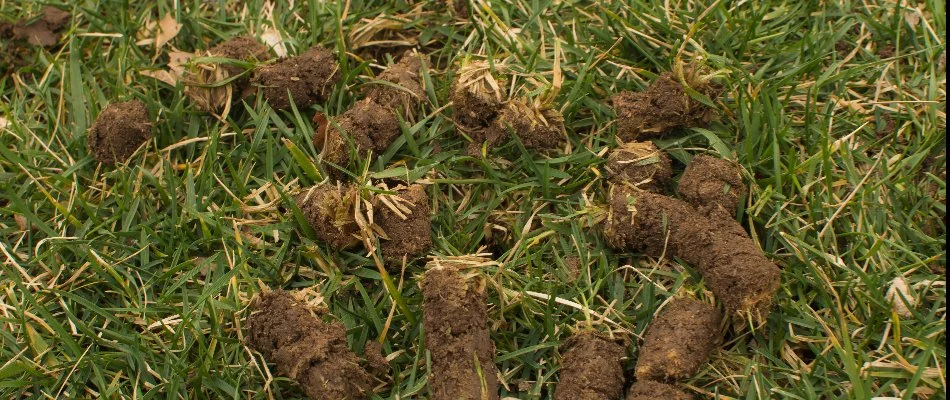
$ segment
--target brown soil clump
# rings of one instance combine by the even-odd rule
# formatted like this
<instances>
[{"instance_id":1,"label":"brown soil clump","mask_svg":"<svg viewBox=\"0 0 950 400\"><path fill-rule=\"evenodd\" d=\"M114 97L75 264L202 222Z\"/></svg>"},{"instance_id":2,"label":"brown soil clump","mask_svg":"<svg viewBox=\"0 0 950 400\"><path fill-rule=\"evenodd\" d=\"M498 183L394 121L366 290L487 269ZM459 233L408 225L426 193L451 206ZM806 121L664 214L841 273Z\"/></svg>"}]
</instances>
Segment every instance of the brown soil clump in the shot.
<instances>
[{"instance_id":1,"label":"brown soil clump","mask_svg":"<svg viewBox=\"0 0 950 400\"><path fill-rule=\"evenodd\" d=\"M704 126L717 117L716 111L690 97L677 79L672 73L667 72L661 75L643 92L624 91L613 96L611 101L617 116L617 136L624 141L634 141L662 136L676 129ZM722 88L707 82L689 82L692 89L712 99L717 98Z\"/></svg>"},{"instance_id":2,"label":"brown soil clump","mask_svg":"<svg viewBox=\"0 0 950 400\"><path fill-rule=\"evenodd\" d=\"M722 317L715 307L696 300L683 298L670 301L651 324L646 333L643 344L640 348L635 373L638 381L646 380L667 382L687 379L695 375L708 360L710 354L720 342L720 325Z\"/></svg>"},{"instance_id":3,"label":"brown soil clump","mask_svg":"<svg viewBox=\"0 0 950 400\"><path fill-rule=\"evenodd\" d=\"M319 239L337 249L348 249L360 243L359 235L360 229L355 220L355 203L358 199L359 194L357 188L351 185L340 185L324 184L315 186L300 194L295 199L296 203Z\"/></svg>"},{"instance_id":4,"label":"brown soil clump","mask_svg":"<svg viewBox=\"0 0 950 400\"><path fill-rule=\"evenodd\" d=\"M625 350L622 341L609 339L592 332L578 333L569 339L562 346L566 351L561 359L561 366L559 374L559 380L554 396L554 400L606 400L619 399L623 396L624 378L622 360L625 356Z\"/></svg>"},{"instance_id":5,"label":"brown soil clump","mask_svg":"<svg viewBox=\"0 0 950 400\"><path fill-rule=\"evenodd\" d=\"M374 217L374 221L388 237L380 239L383 258L390 260L400 260L404 256L411 258L422 255L432 247L432 241L429 198L423 185L414 184L406 188L398 191L399 195L393 196L380 195L381 203L390 203L392 207L385 204L378 204L376 208L378 214Z\"/></svg>"},{"instance_id":6,"label":"brown soil clump","mask_svg":"<svg viewBox=\"0 0 950 400\"><path fill-rule=\"evenodd\" d=\"M498 92L481 89L479 85L469 85L457 81L452 88L451 100L454 108L454 117L456 121L463 129L468 131L488 128L496 118L503 107L503 100Z\"/></svg>"},{"instance_id":7,"label":"brown soil clump","mask_svg":"<svg viewBox=\"0 0 950 400\"><path fill-rule=\"evenodd\" d=\"M299 56L283 59L272 65L263 67L258 71L254 81L261 88L263 96L274 109L289 109L291 105L291 96L298 109L302 109L327 99L334 84L338 81L340 76L339 67L332 52L320 46L314 46Z\"/></svg>"},{"instance_id":8,"label":"brown soil clump","mask_svg":"<svg viewBox=\"0 0 950 400\"><path fill-rule=\"evenodd\" d=\"M223 63L219 65L207 63L197 66L196 70L185 75L185 94L193 100L200 109L211 112L219 111L229 103L237 99L243 98L250 94L249 77L241 76L223 84L227 79L238 76L246 72L246 68L236 65ZM241 61L256 62L268 60L270 52L269 48L265 45L248 36L241 36L221 43L209 49L206 55L212 57L226 58Z\"/></svg>"},{"instance_id":9,"label":"brown soil clump","mask_svg":"<svg viewBox=\"0 0 950 400\"><path fill-rule=\"evenodd\" d=\"M687 166L678 185L678 192L684 199L698 208L721 208L729 214L734 214L738 208L741 200L747 189L743 181L739 166L730 161L705 155L696 155Z\"/></svg>"},{"instance_id":10,"label":"brown soil clump","mask_svg":"<svg viewBox=\"0 0 950 400\"><path fill-rule=\"evenodd\" d=\"M469 400L498 399L497 368L494 363L495 346L490 337L486 306L487 297L484 280L473 273L467 273L451 262L432 261L420 284L423 297L423 325L425 333L425 345L431 356L431 373L428 381L432 400Z\"/></svg>"},{"instance_id":11,"label":"brown soil clump","mask_svg":"<svg viewBox=\"0 0 950 400\"><path fill-rule=\"evenodd\" d=\"M664 192L671 179L672 173L671 161L668 155L659 149L651 142L631 142L623 143L617 148L609 152L605 167L608 179L613 183L628 182L639 188L654 192Z\"/></svg>"},{"instance_id":12,"label":"brown soil clump","mask_svg":"<svg viewBox=\"0 0 950 400\"><path fill-rule=\"evenodd\" d=\"M612 186L610 196L610 208L604 224L604 236L607 243L617 249L640 251L655 258L663 255L679 257L698 268L706 280L708 286L731 313L743 315L748 313L763 318L780 284L780 272L777 266L769 260L751 239L721 231L718 226L688 204L680 200L621 186Z\"/></svg>"},{"instance_id":13,"label":"brown soil clump","mask_svg":"<svg viewBox=\"0 0 950 400\"><path fill-rule=\"evenodd\" d=\"M326 171L332 178L341 179L346 175L343 171L336 167L346 169L350 160L350 149L348 140L338 128L329 126L332 125L325 114L317 112L313 118L313 122L316 126L313 141L314 148L319 151L321 160L336 165L325 167Z\"/></svg>"},{"instance_id":14,"label":"brown soil clump","mask_svg":"<svg viewBox=\"0 0 950 400\"><path fill-rule=\"evenodd\" d=\"M37 19L31 22L22 21L12 24L0 22L0 37L17 42L23 42L29 45L43 47L53 47L59 42L61 31L66 27L72 16L67 12L51 6L47 6L42 9L41 16Z\"/></svg>"},{"instance_id":15,"label":"brown soil clump","mask_svg":"<svg viewBox=\"0 0 950 400\"><path fill-rule=\"evenodd\" d=\"M338 322L327 323L312 315L304 304L298 303L286 292L278 291L259 295L251 304L252 313L247 320L247 340L249 345L264 355L268 361L276 364L278 373L297 381L308 397L315 400L332 399L364 399L370 397L375 379L360 363L365 363L347 346L345 326Z\"/></svg>"},{"instance_id":16,"label":"brown soil clump","mask_svg":"<svg viewBox=\"0 0 950 400\"><path fill-rule=\"evenodd\" d=\"M553 109L534 107L520 100L514 100L507 105L488 129L481 131L482 135L472 135L476 140L473 145L480 146L487 141L489 148L493 147L509 136L510 131L519 137L525 147L529 149L548 149L557 147L565 141L564 130L564 121L560 113Z\"/></svg>"},{"instance_id":17,"label":"brown soil clump","mask_svg":"<svg viewBox=\"0 0 950 400\"><path fill-rule=\"evenodd\" d=\"M420 72L423 62L422 58L418 55L406 53L397 63L390 66L377 77L377 81L369 84L364 88L363 93L367 99L371 99L377 104L382 105L402 115L405 119L415 120L415 112L425 98L426 94L421 81Z\"/></svg>"},{"instance_id":18,"label":"brown soil clump","mask_svg":"<svg viewBox=\"0 0 950 400\"><path fill-rule=\"evenodd\" d=\"M693 396L683 392L675 387L667 384L649 381L636 381L628 390L626 400L654 400L658 399L669 400L693 400Z\"/></svg>"},{"instance_id":19,"label":"brown soil clump","mask_svg":"<svg viewBox=\"0 0 950 400\"><path fill-rule=\"evenodd\" d=\"M337 119L340 129L351 135L355 142L358 152L361 154L368 150L372 150L377 155L386 151L389 147L402 133L397 117L390 109L383 106L368 98L356 103L341 115Z\"/></svg>"},{"instance_id":20,"label":"brown soil clump","mask_svg":"<svg viewBox=\"0 0 950 400\"><path fill-rule=\"evenodd\" d=\"M87 137L87 146L99 162L108 165L124 162L144 143L152 137L152 125L150 121L146 105L142 101L135 100L130 102L113 103L103 109L89 131Z\"/></svg>"}]
</instances>

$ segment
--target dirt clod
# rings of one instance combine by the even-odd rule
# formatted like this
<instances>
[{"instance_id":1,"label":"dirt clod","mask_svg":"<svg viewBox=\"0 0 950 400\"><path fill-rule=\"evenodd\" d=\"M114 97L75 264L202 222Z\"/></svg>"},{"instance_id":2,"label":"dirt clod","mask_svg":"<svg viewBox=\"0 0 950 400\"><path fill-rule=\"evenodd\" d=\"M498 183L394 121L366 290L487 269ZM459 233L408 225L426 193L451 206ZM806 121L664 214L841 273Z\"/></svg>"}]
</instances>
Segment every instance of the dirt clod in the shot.
<instances>
[{"instance_id":1,"label":"dirt clod","mask_svg":"<svg viewBox=\"0 0 950 400\"><path fill-rule=\"evenodd\" d=\"M411 258L422 255L432 247L432 241L429 199L424 187L418 184L413 184L407 188L399 190L397 196L386 196L380 203L391 203L391 207L386 204L378 204L377 209L378 214L374 217L374 221L385 233L388 238L380 238L383 257L390 260L401 260L403 256Z\"/></svg>"},{"instance_id":2,"label":"dirt clod","mask_svg":"<svg viewBox=\"0 0 950 400\"><path fill-rule=\"evenodd\" d=\"M340 130L351 135L357 147L358 152L362 154L371 149L374 155L378 155L386 151L389 147L402 133L397 117L391 109L382 106L369 97L356 103L337 118Z\"/></svg>"},{"instance_id":3,"label":"dirt clod","mask_svg":"<svg viewBox=\"0 0 950 400\"><path fill-rule=\"evenodd\" d=\"M490 337L486 306L487 297L484 280L475 273L462 270L461 266L450 262L432 261L423 275L420 286L423 296L423 325L425 332L425 345L430 354L432 366L429 381L432 400L469 400L498 399L497 369L494 363L495 347Z\"/></svg>"},{"instance_id":4,"label":"dirt clod","mask_svg":"<svg viewBox=\"0 0 950 400\"><path fill-rule=\"evenodd\" d=\"M298 195L294 200L318 238L337 249L348 249L360 243L358 235L360 229L355 220L355 203L358 199L358 189L352 185L328 184L323 184L311 188Z\"/></svg>"},{"instance_id":5,"label":"dirt clod","mask_svg":"<svg viewBox=\"0 0 950 400\"><path fill-rule=\"evenodd\" d=\"M228 102L249 96L249 77L243 76L236 78L225 84L221 82L245 73L245 69L237 65L224 63L220 64L206 63L197 66L195 70L188 72L184 77L185 88L184 93L193 100L200 109L211 112L219 111L226 106ZM226 58L240 61L255 62L263 61L269 58L270 51L267 46L248 36L240 36L221 43L209 49L205 55L212 57Z\"/></svg>"},{"instance_id":6,"label":"dirt clod","mask_svg":"<svg viewBox=\"0 0 950 400\"><path fill-rule=\"evenodd\" d=\"M425 91L421 83L420 70L424 60L419 55L407 53L396 63L390 66L378 76L376 81L369 84L364 88L363 92L366 98L371 99L377 104L382 105L410 120L415 120L415 111L425 98Z\"/></svg>"},{"instance_id":7,"label":"dirt clod","mask_svg":"<svg viewBox=\"0 0 950 400\"><path fill-rule=\"evenodd\" d=\"M642 189L657 192L664 192L664 188L668 187L672 174L671 162L668 155L659 149L651 142L628 142L609 152L605 167L609 181L616 183L628 182Z\"/></svg>"},{"instance_id":8,"label":"dirt clod","mask_svg":"<svg viewBox=\"0 0 950 400\"><path fill-rule=\"evenodd\" d=\"M641 380L633 384L628 390L626 400L655 400L659 399L668 400L693 400L693 396L683 392L674 386L658 382L646 381Z\"/></svg>"},{"instance_id":9,"label":"dirt clod","mask_svg":"<svg viewBox=\"0 0 950 400\"><path fill-rule=\"evenodd\" d=\"M668 256L679 257L696 267L706 279L707 285L731 313L742 315L749 314L755 317L764 317L780 282L780 271L774 263L767 259L755 243L747 237L741 237L725 231L686 202L669 197L616 185L610 191L610 207L604 225L604 238L610 246L618 249L640 251L653 257Z\"/></svg>"},{"instance_id":10,"label":"dirt clod","mask_svg":"<svg viewBox=\"0 0 950 400\"><path fill-rule=\"evenodd\" d=\"M560 363L559 381L554 396L555 400L601 400L620 399L623 394L624 380L622 360L625 356L624 342L607 338L592 332L583 332L573 336L562 345L562 349L566 349Z\"/></svg>"},{"instance_id":11,"label":"dirt clod","mask_svg":"<svg viewBox=\"0 0 950 400\"><path fill-rule=\"evenodd\" d=\"M717 117L715 110L690 97L676 77L671 72L661 74L644 92L624 91L614 95L611 101L617 117L617 136L624 141L634 141L662 136L676 129L704 126ZM688 83L693 90L714 100L721 93L721 88L712 83L695 80Z\"/></svg>"},{"instance_id":12,"label":"dirt clod","mask_svg":"<svg viewBox=\"0 0 950 400\"><path fill-rule=\"evenodd\" d=\"M136 100L120 103L112 103L102 110L95 122L90 129L87 136L87 146L99 162L108 165L124 162L144 143L152 137L152 126L145 103Z\"/></svg>"},{"instance_id":13,"label":"dirt clod","mask_svg":"<svg viewBox=\"0 0 950 400\"><path fill-rule=\"evenodd\" d=\"M460 76L460 81L455 82L452 89L451 99L454 109L454 118L463 130L469 131L488 128L496 118L503 107L503 99L498 91L490 90L482 85L462 81ZM459 74L464 74L462 69Z\"/></svg>"},{"instance_id":14,"label":"dirt clod","mask_svg":"<svg viewBox=\"0 0 950 400\"><path fill-rule=\"evenodd\" d=\"M729 214L734 214L738 208L741 200L747 189L743 181L740 169L734 162L702 154L694 157L687 166L678 185L678 191L681 196L690 203L699 208L711 207L716 208L721 208Z\"/></svg>"},{"instance_id":15,"label":"dirt clod","mask_svg":"<svg viewBox=\"0 0 950 400\"><path fill-rule=\"evenodd\" d=\"M720 329L721 315L715 307L693 299L681 298L670 301L647 329L643 344L640 348L635 373L638 380L648 380L664 382L677 381L692 378L707 361L709 356L720 341Z\"/></svg>"},{"instance_id":16,"label":"dirt clod","mask_svg":"<svg viewBox=\"0 0 950 400\"><path fill-rule=\"evenodd\" d=\"M374 382L374 377L361 366L362 360L347 346L345 326L338 322L325 322L311 314L305 305L296 301L287 292L278 291L262 294L251 303L252 312L247 321L247 339L249 346L262 353L268 361L276 364L278 373L297 381L308 397L315 400L332 399L365 399L371 394Z\"/></svg>"},{"instance_id":17,"label":"dirt clod","mask_svg":"<svg viewBox=\"0 0 950 400\"><path fill-rule=\"evenodd\" d=\"M513 133L519 137L525 147L529 149L544 149L555 148L564 142L564 121L560 113L552 109L533 106L521 100L513 100L506 105L489 128L481 131L482 135L474 134L475 141L472 145L480 147L484 142L488 142L488 148L492 148L509 136L509 132Z\"/></svg>"},{"instance_id":18,"label":"dirt clod","mask_svg":"<svg viewBox=\"0 0 950 400\"><path fill-rule=\"evenodd\" d=\"M312 121L316 127L313 139L314 148L320 153L320 160L324 162L326 172L332 177L336 179L342 179L345 175L344 171L338 168L346 169L350 160L350 146L349 142L340 129L333 127L330 121L325 114L319 112L314 115ZM326 165L326 163L331 163L335 165Z\"/></svg>"},{"instance_id":19,"label":"dirt clod","mask_svg":"<svg viewBox=\"0 0 950 400\"><path fill-rule=\"evenodd\" d=\"M741 237L748 236L744 229L735 219L735 215L739 207L741 200L746 194L747 188L743 181L740 167L734 162L705 155L696 155L687 166L679 182L677 190L681 197L694 206L722 231Z\"/></svg>"},{"instance_id":20,"label":"dirt clod","mask_svg":"<svg viewBox=\"0 0 950 400\"><path fill-rule=\"evenodd\" d=\"M333 85L340 79L339 67L332 52L320 46L314 46L299 56L283 59L272 65L260 68L254 79L255 84L260 87L264 98L274 109L289 109L291 105L291 96L298 109L303 109L328 98Z\"/></svg>"}]
</instances>

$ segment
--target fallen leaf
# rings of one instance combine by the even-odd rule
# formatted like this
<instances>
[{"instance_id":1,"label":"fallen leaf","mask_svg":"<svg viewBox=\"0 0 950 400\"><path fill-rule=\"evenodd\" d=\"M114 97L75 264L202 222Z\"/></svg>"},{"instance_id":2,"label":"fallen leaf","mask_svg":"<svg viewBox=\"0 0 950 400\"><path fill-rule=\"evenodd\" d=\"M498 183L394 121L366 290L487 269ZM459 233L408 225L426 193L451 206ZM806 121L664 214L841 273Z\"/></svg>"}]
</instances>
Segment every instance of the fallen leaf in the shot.
<instances>
[{"instance_id":1,"label":"fallen leaf","mask_svg":"<svg viewBox=\"0 0 950 400\"><path fill-rule=\"evenodd\" d=\"M159 30L155 33L155 45L156 51L159 49L178 34L182 26L177 21L171 13L167 13L158 23Z\"/></svg>"},{"instance_id":2,"label":"fallen leaf","mask_svg":"<svg viewBox=\"0 0 950 400\"><path fill-rule=\"evenodd\" d=\"M153 78L165 83L171 86L176 86L178 80L176 76L173 76L173 74L166 70L143 70L138 73L144 76Z\"/></svg>"},{"instance_id":3,"label":"fallen leaf","mask_svg":"<svg viewBox=\"0 0 950 400\"><path fill-rule=\"evenodd\" d=\"M913 316L911 310L915 308L917 304L916 298L905 281L902 277L897 277L892 282L886 294L887 300L891 302L894 311L901 317L908 318Z\"/></svg>"},{"instance_id":4,"label":"fallen leaf","mask_svg":"<svg viewBox=\"0 0 950 400\"><path fill-rule=\"evenodd\" d=\"M282 58L287 56L287 50L283 43L282 37L279 31L272 27L265 27L263 32L260 37L260 40L271 48L278 57Z\"/></svg>"}]
</instances>

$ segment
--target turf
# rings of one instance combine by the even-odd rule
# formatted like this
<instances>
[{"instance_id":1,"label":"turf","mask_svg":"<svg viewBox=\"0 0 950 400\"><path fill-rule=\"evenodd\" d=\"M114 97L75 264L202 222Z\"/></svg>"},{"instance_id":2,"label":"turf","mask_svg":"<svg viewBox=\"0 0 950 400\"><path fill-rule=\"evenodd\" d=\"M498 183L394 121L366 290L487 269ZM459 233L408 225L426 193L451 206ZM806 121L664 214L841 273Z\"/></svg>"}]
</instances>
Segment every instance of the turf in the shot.
<instances>
[{"instance_id":1,"label":"turf","mask_svg":"<svg viewBox=\"0 0 950 400\"><path fill-rule=\"evenodd\" d=\"M388 151L366 162L354 175L424 180L433 199L434 255L489 254L500 262L486 268L493 335L504 396L525 399L550 398L557 384L557 346L576 328L593 327L639 338L665 299L681 291L709 297L695 268L673 259L654 259L609 251L594 226L604 204L603 153L615 144L613 114L604 100L622 89L641 90L661 72L700 66L724 86L719 122L658 141L680 171L692 155L706 152L739 160L752 190L739 216L766 253L782 267L782 286L770 317L762 324L738 322L728 327L728 341L685 387L701 398L943 398L946 387L946 144L945 1L882 1L614 1L472 0L473 18L464 21L427 4L401 1L289 2L192 0L171 2L78 1L73 3L0 1L0 18L11 20L36 14L44 3L59 5L75 15L57 50L34 50L23 67L0 80L0 398L299 398L302 392L244 345L243 323L250 298L264 289L303 289L345 323L353 350L380 338L394 370L381 398L425 398L429 361L424 351L418 278L425 260L410 261L386 283L372 259L362 252L338 252L315 240L288 208L294 191L317 182L326 171L310 163L317 155L310 141L314 111L340 115L388 59L407 47L383 48L373 42L414 43L432 58L425 73L429 105ZM238 35L258 33L275 26L292 55L318 43L338 52L342 78L329 101L311 109L276 112L252 99L223 122L200 111L176 88L139 73L165 67L170 46L193 52ZM488 57L518 73L505 89L550 102L564 114L571 142L555 152L538 155L512 139L482 159L465 155L466 140L456 133L446 104L455 64ZM87 128L108 102L144 100L155 120L155 137L123 168L100 167L85 148ZM162 50L136 44L145 26L170 12L183 28ZM896 276L906 279L918 303L908 318L895 314L884 294ZM631 346L628 372L638 350Z\"/></svg>"}]
</instances>

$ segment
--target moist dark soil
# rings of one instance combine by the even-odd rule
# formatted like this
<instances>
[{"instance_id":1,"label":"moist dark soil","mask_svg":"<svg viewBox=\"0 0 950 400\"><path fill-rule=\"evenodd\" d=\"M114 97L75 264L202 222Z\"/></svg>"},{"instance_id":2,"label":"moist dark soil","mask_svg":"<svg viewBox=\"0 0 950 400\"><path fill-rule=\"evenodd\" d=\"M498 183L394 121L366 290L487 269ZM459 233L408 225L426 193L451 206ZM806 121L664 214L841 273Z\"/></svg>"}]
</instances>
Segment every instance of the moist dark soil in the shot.
<instances>
[{"instance_id":1,"label":"moist dark soil","mask_svg":"<svg viewBox=\"0 0 950 400\"><path fill-rule=\"evenodd\" d=\"M402 216L381 202L376 207L376 215L373 220L385 233L388 238L381 238L380 243L383 257L388 260L400 260L404 257L412 258L423 255L432 247L432 241L429 198L423 185L413 184L407 188L399 191L398 197L406 201L401 202L409 211Z\"/></svg>"},{"instance_id":2,"label":"moist dark soil","mask_svg":"<svg viewBox=\"0 0 950 400\"><path fill-rule=\"evenodd\" d=\"M376 103L402 115L404 119L415 121L416 111L426 96L419 73L424 60L419 55L407 53L396 63L390 66L378 76L377 80L366 85L363 90L365 97L372 100Z\"/></svg>"},{"instance_id":3,"label":"moist dark soil","mask_svg":"<svg viewBox=\"0 0 950 400\"><path fill-rule=\"evenodd\" d=\"M72 16L67 12L51 6L47 6L42 9L41 15L34 20L28 20L11 23L0 22L0 38L22 43L33 46L44 47L53 47L59 42L61 31L66 27Z\"/></svg>"},{"instance_id":4,"label":"moist dark soil","mask_svg":"<svg viewBox=\"0 0 950 400\"><path fill-rule=\"evenodd\" d=\"M642 252L653 257L678 257L695 266L705 278L707 285L731 313L742 315L749 314L755 317L764 317L780 284L780 269L768 259L753 241L747 237L741 237L719 229L720 224L715 223L684 201L615 184L610 191L610 208L604 224L604 238L609 245L617 249Z\"/></svg>"},{"instance_id":5,"label":"moist dark soil","mask_svg":"<svg viewBox=\"0 0 950 400\"><path fill-rule=\"evenodd\" d=\"M194 71L190 71L185 77L185 94L194 100L200 109L211 112L220 111L228 102L247 97L251 93L248 76L243 76L231 80L226 84L218 86L210 86L240 75L246 72L245 68L233 64L224 63L220 64L207 64L198 66ZM250 62L257 62L264 61L270 58L270 51L267 46L248 36L241 36L223 42L209 49L207 55L213 57L217 57ZM230 99L228 97L228 89L232 89Z\"/></svg>"},{"instance_id":6,"label":"moist dark soil","mask_svg":"<svg viewBox=\"0 0 950 400\"><path fill-rule=\"evenodd\" d=\"M623 360L626 354L623 341L610 339L592 332L583 332L575 335L569 339L562 346L563 355L560 363L559 381L554 395L554 400L605 400L620 399L623 394L624 383Z\"/></svg>"},{"instance_id":7,"label":"moist dark soil","mask_svg":"<svg viewBox=\"0 0 950 400\"><path fill-rule=\"evenodd\" d=\"M721 341L720 326L722 318L720 312L714 307L694 299L682 298L671 300L647 329L643 344L640 348L635 373L638 382L646 380L665 382L681 381L693 377L708 360L709 356Z\"/></svg>"},{"instance_id":8,"label":"moist dark soil","mask_svg":"<svg viewBox=\"0 0 950 400\"><path fill-rule=\"evenodd\" d=\"M494 363L495 346L491 339L486 308L487 297L484 280L467 272L452 264L443 263L427 270L420 281L423 298L423 326L425 333L425 344L431 358L431 374L428 382L432 400L469 400L498 399L497 369Z\"/></svg>"},{"instance_id":9,"label":"moist dark soil","mask_svg":"<svg viewBox=\"0 0 950 400\"><path fill-rule=\"evenodd\" d=\"M291 96L298 109L307 108L316 103L324 101L328 98L333 87L340 77L339 68L334 53L320 46L314 46L299 56L283 59L272 65L263 67L259 69L253 83L260 87L263 96L274 109L289 109L291 105Z\"/></svg>"},{"instance_id":10,"label":"moist dark soil","mask_svg":"<svg viewBox=\"0 0 950 400\"><path fill-rule=\"evenodd\" d=\"M360 155L371 149L374 155L378 155L386 151L389 147L402 133L397 117L390 108L384 107L377 103L372 98L367 98L356 103L336 119L341 130L349 134L353 139Z\"/></svg>"},{"instance_id":11,"label":"moist dark soil","mask_svg":"<svg viewBox=\"0 0 950 400\"><path fill-rule=\"evenodd\" d=\"M472 144L480 147L486 140L490 149L513 133L519 137L525 147L529 149L546 149L555 148L562 144L566 138L564 132L564 121L560 113L552 109L537 109L518 99L507 104L491 126L485 130L485 137L472 136L476 141Z\"/></svg>"},{"instance_id":12,"label":"moist dark soil","mask_svg":"<svg viewBox=\"0 0 950 400\"><path fill-rule=\"evenodd\" d=\"M628 182L641 189L659 193L663 193L669 185L672 174L671 161L668 155L659 149L651 142L631 142L623 143L617 148L609 152L605 168L608 179L613 183Z\"/></svg>"},{"instance_id":13,"label":"moist dark soil","mask_svg":"<svg viewBox=\"0 0 950 400\"><path fill-rule=\"evenodd\" d=\"M355 203L358 199L358 189L352 185L330 184L323 184L311 188L298 195L295 200L298 206L318 238L336 249L346 249L351 248L360 243L359 234L360 229L355 220Z\"/></svg>"},{"instance_id":14,"label":"moist dark soil","mask_svg":"<svg viewBox=\"0 0 950 400\"><path fill-rule=\"evenodd\" d=\"M717 118L717 111L691 98L677 79L671 72L661 74L644 92L624 91L613 96L611 101L617 117L617 136L624 141L634 141L660 137L677 129L703 126ZM719 96L721 87L711 83L691 82L692 89L714 100Z\"/></svg>"},{"instance_id":15,"label":"moist dark soil","mask_svg":"<svg viewBox=\"0 0 950 400\"><path fill-rule=\"evenodd\" d=\"M106 165L111 165L124 162L144 143L152 137L152 126L146 105L142 101L135 100L121 103L113 103L103 109L89 131L87 137L87 147L99 162Z\"/></svg>"},{"instance_id":16,"label":"moist dark soil","mask_svg":"<svg viewBox=\"0 0 950 400\"><path fill-rule=\"evenodd\" d=\"M252 302L250 315L247 319L247 341L249 346L262 353L269 362L276 364L277 373L290 378L297 382L310 399L316 400L331 399L364 399L370 397L374 383L374 376L361 365L365 363L347 346L345 326L338 322L325 322L311 314L305 305L294 300L290 294L281 291L262 294Z\"/></svg>"},{"instance_id":17,"label":"moist dark soil","mask_svg":"<svg viewBox=\"0 0 950 400\"><path fill-rule=\"evenodd\" d=\"M626 400L693 400L693 396L683 392L674 386L662 383L649 381L637 381L628 389L627 393Z\"/></svg>"}]
</instances>

